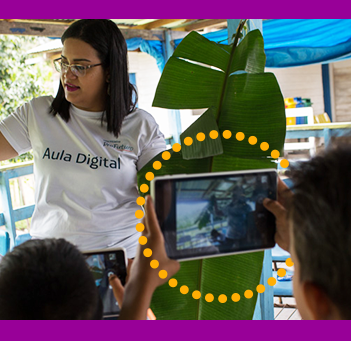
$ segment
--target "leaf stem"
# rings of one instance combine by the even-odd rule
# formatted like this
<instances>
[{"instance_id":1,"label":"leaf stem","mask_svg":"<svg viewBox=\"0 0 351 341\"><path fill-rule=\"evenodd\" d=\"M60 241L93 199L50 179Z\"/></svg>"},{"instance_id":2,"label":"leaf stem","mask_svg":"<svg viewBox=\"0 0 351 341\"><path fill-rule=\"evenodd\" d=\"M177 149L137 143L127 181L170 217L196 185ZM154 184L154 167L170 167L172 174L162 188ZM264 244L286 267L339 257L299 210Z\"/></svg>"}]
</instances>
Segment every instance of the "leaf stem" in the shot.
<instances>
[{"instance_id":1,"label":"leaf stem","mask_svg":"<svg viewBox=\"0 0 351 341\"><path fill-rule=\"evenodd\" d=\"M223 85L219 103L218 110L216 118L217 126L219 123L219 119L226 89L227 83L230 73L230 67L232 63L234 57L234 53L239 40L240 34L242 30L246 23L247 19L243 19L245 20L241 20L238 26L235 37L228 64L225 74L225 77ZM210 172L214 171L213 170L213 161L214 157L212 157L210 163Z\"/></svg>"},{"instance_id":2,"label":"leaf stem","mask_svg":"<svg viewBox=\"0 0 351 341\"><path fill-rule=\"evenodd\" d=\"M235 50L238 44L238 42L240 38L240 34L248 19L242 19L239 24L236 32L234 41L229 60L227 69L226 70L225 77L223 85L219 103L217 115L216 120L218 125L220 115L225 92L226 91L227 81L229 77L230 73L230 67L232 63L234 56Z\"/></svg>"}]
</instances>

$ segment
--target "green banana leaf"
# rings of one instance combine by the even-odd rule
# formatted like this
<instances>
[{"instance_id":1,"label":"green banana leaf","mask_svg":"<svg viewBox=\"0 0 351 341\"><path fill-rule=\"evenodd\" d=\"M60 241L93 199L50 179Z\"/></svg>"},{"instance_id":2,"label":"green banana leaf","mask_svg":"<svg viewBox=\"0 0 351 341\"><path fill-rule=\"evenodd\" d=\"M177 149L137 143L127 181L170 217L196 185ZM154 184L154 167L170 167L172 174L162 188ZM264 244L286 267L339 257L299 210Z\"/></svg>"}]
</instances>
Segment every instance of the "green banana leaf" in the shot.
<instances>
[{"instance_id":1,"label":"green banana leaf","mask_svg":"<svg viewBox=\"0 0 351 341\"><path fill-rule=\"evenodd\" d=\"M173 109L188 109L211 108L181 135L182 150L177 153L170 149L171 159L164 162L160 153L138 173L138 184L148 183L145 179L145 174L150 171L157 175L212 172L249 169L276 168L275 164L270 156L272 149L283 151L286 126L284 100L274 74L264 73L265 59L263 38L260 32L256 30L248 33L238 46L229 46L211 42L196 32L190 33L180 44L166 65L158 86L153 105L159 107ZM252 319L257 298L256 288L260 280L264 252L246 254L185 262L181 262L181 270L174 276L178 281L178 286L172 289L167 283L155 292L151 307L158 319L180 320L193 319ZM208 133L214 129L220 134L217 140L210 139ZM152 166L155 160L162 162L162 168L156 172ZM192 299L191 293L198 289L202 295L199 300ZM178 289L183 285L189 286L189 293L184 296ZM243 132L246 138L240 142L235 139L236 132ZM253 146L248 143L249 136L256 136L259 142ZM190 148L184 144L184 137L192 137L193 143ZM221 138L224 130L232 131L232 137L228 139ZM196 135L201 132L205 133L206 139L202 142L197 141ZM204 298L207 293L213 294L215 299L209 304ZM261 142L268 142L270 149L264 152L260 148ZM241 298L239 302L233 302L230 296L237 292ZM228 299L226 303L219 303L218 296L222 294L226 295ZM251 290L254 294L251 299L244 298L245 290Z\"/></svg>"}]
</instances>

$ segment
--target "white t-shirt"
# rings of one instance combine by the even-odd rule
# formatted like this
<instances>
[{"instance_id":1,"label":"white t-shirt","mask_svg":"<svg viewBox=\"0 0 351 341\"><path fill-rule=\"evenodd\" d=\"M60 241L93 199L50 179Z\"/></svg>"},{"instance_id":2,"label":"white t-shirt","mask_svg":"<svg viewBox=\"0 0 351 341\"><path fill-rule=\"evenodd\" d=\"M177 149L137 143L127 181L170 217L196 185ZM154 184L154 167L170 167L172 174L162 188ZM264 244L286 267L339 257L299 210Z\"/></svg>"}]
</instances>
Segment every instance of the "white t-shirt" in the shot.
<instances>
[{"instance_id":1,"label":"white t-shirt","mask_svg":"<svg viewBox=\"0 0 351 341\"><path fill-rule=\"evenodd\" d=\"M109 248L117 246L127 248L127 258L134 258L140 235L135 228L139 221L135 216L135 212L140 208L136 202L138 196L137 173L146 163L166 148L164 137L152 116L143 110L138 109L124 119L120 135L118 138L107 131L106 124L101 125L101 112L86 112L71 105L70 113L71 117L68 124L58 115L49 114L50 106L54 98L50 96L35 99L19 108L10 116L0 123L0 130L6 139L18 153L22 154L32 149L34 157L35 195L36 207L32 217L31 234L33 238L64 238L84 250Z\"/></svg>"}]
</instances>

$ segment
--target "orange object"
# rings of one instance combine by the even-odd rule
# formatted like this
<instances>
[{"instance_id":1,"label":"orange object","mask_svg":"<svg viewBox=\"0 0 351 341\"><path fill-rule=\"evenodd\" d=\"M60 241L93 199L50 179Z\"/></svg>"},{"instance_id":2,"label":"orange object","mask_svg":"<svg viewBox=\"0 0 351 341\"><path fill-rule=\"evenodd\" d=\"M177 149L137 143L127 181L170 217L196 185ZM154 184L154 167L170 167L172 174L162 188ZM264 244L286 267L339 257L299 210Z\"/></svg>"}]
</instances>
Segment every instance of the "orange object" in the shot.
<instances>
[{"instance_id":1,"label":"orange object","mask_svg":"<svg viewBox=\"0 0 351 341\"><path fill-rule=\"evenodd\" d=\"M147 316L148 320L156 320L156 317L150 308L149 308L147 312Z\"/></svg>"}]
</instances>

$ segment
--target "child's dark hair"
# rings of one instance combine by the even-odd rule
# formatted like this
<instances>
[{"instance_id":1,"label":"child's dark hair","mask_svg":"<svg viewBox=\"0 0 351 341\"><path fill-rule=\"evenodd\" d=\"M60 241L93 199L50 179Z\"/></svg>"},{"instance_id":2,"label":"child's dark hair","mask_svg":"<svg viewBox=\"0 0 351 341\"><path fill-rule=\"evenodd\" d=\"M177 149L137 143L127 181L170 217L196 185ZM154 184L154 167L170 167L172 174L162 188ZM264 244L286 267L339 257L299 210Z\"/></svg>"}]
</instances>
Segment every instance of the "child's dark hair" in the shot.
<instances>
[{"instance_id":1,"label":"child's dark hair","mask_svg":"<svg viewBox=\"0 0 351 341\"><path fill-rule=\"evenodd\" d=\"M323 154L318 156L291 171L291 177L294 183L294 194L288 216L292 220L295 251L301 268L300 273L301 281L310 281L319 286L336 306L344 319L351 319L351 297L348 293L351 282L351 274L348 270L351 263L351 178L350 174L351 156L351 150L350 146L338 147Z\"/></svg>"},{"instance_id":2,"label":"child's dark hair","mask_svg":"<svg viewBox=\"0 0 351 341\"><path fill-rule=\"evenodd\" d=\"M0 320L69 320L102 319L102 303L92 275L83 256L77 248L63 239L47 239L45 240L30 240L16 247L3 258L0 264Z\"/></svg>"}]
</instances>

